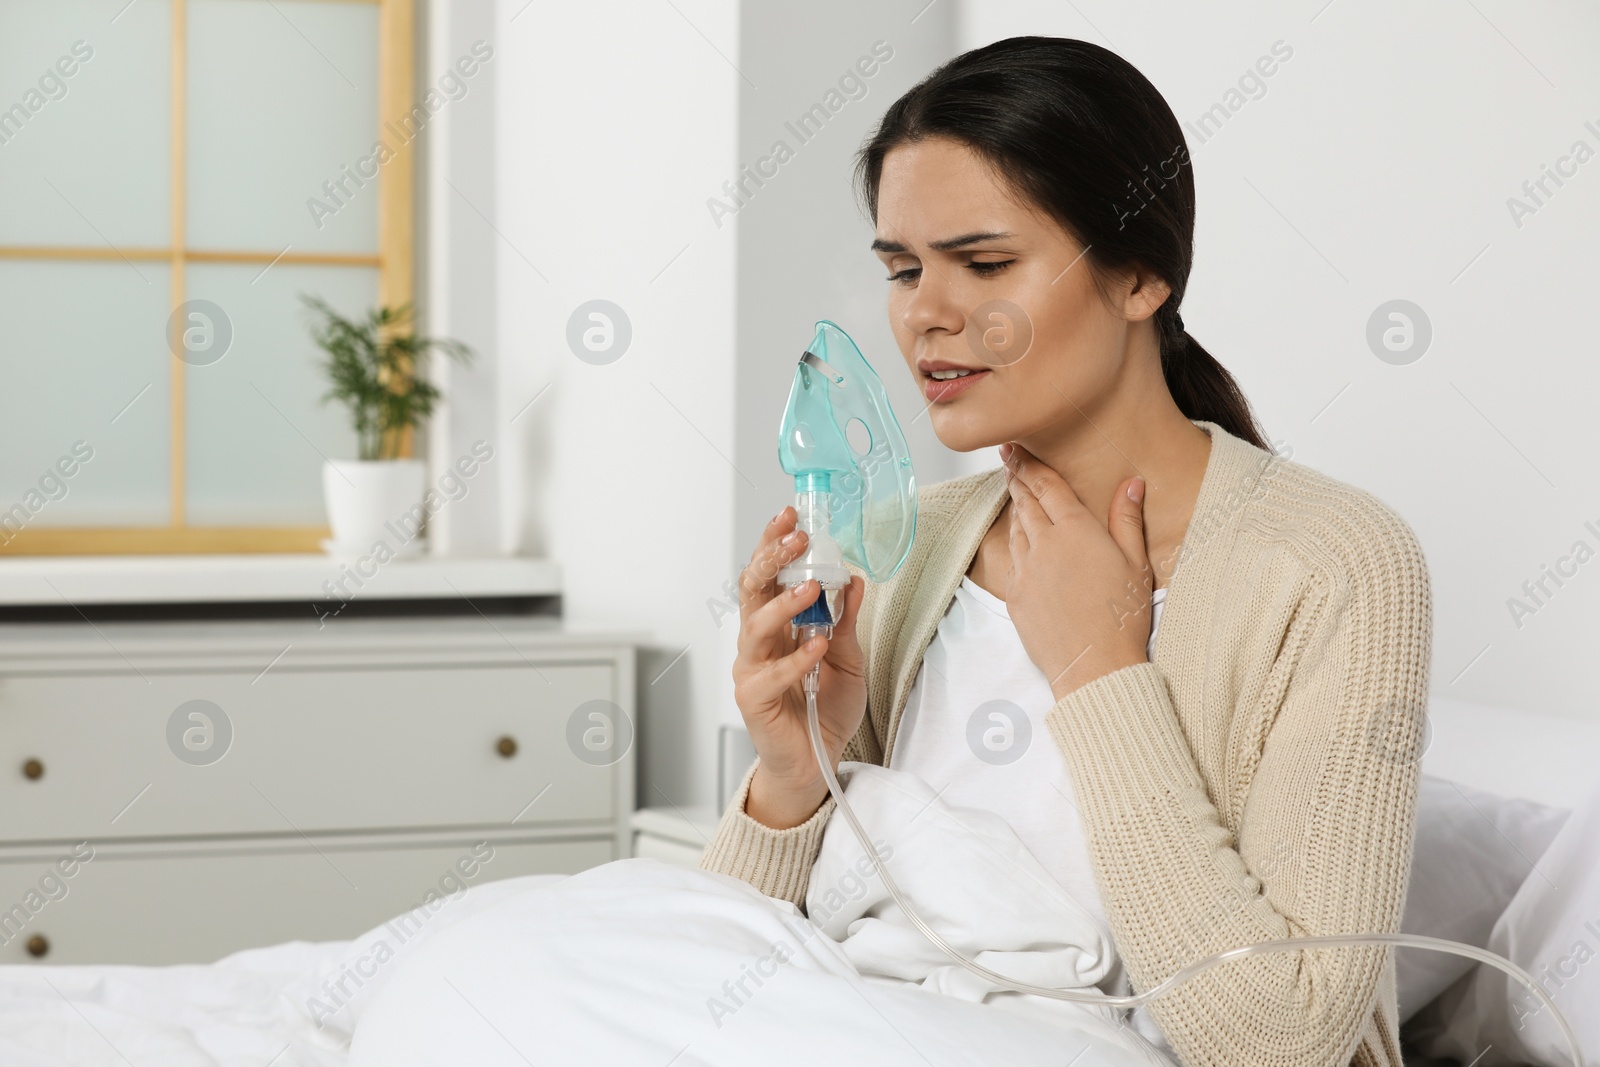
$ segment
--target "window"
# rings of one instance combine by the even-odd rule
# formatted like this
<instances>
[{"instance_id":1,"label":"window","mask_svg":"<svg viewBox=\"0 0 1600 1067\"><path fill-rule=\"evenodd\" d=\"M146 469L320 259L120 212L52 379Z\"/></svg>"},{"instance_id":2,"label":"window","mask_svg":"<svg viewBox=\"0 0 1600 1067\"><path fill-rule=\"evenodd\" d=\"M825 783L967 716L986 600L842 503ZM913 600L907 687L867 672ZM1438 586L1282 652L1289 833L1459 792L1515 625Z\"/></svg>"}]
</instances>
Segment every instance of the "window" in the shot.
<instances>
[{"instance_id":1,"label":"window","mask_svg":"<svg viewBox=\"0 0 1600 1067\"><path fill-rule=\"evenodd\" d=\"M300 294L318 295L346 314L411 300L413 288L413 148L419 125L412 98L413 0L9 0L0 9L0 239L0 554L315 551L324 537L321 462L357 454L342 408L319 403L326 386Z\"/></svg>"}]
</instances>

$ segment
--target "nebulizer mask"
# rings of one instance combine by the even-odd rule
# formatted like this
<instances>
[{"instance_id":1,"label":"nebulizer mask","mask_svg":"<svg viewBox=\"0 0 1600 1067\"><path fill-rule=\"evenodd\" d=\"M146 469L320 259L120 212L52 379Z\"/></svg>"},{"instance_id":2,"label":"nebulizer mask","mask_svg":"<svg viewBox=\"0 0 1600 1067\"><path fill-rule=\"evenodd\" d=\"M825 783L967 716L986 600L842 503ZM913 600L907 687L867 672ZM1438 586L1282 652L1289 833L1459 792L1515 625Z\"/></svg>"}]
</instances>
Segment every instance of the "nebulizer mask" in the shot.
<instances>
[{"instance_id":1,"label":"nebulizer mask","mask_svg":"<svg viewBox=\"0 0 1600 1067\"><path fill-rule=\"evenodd\" d=\"M793 634L804 641L817 634L832 637L833 604L852 577L844 561L854 562L873 582L888 582L907 557L914 537L917 502L915 481L909 449L879 379L847 333L824 319L799 360L780 434L779 455L783 470L795 478L797 527L807 533L807 551L780 570L777 581L788 588L815 578L821 587L817 600L793 620ZM815 693L817 668L807 677L807 692Z\"/></svg>"},{"instance_id":2,"label":"nebulizer mask","mask_svg":"<svg viewBox=\"0 0 1600 1067\"><path fill-rule=\"evenodd\" d=\"M803 642L818 634L831 639L839 593L851 581L847 561L863 570L871 582L886 583L907 559L915 535L917 504L916 485L909 449L879 378L850 337L834 323L823 320L799 360L779 435L779 458L784 471L795 478L797 526L808 534L805 553L779 570L778 583L789 588L814 578L822 588L815 602L791 620L791 635ZM944 939L908 902L844 795L822 740L817 705L820 662L804 676L809 737L828 789L887 891L917 928L934 945L965 969L1001 987L1053 999L1119 1009L1141 1008L1216 965L1251 956L1304 949L1368 945L1413 947L1456 954L1496 967L1523 984L1550 1011L1578 1066L1583 1062L1571 1027L1544 989L1516 964L1484 949L1446 940L1407 934L1345 934L1277 939L1231 949L1190 963L1144 993L1123 996L1055 989L1011 979L967 958Z\"/></svg>"}]
</instances>

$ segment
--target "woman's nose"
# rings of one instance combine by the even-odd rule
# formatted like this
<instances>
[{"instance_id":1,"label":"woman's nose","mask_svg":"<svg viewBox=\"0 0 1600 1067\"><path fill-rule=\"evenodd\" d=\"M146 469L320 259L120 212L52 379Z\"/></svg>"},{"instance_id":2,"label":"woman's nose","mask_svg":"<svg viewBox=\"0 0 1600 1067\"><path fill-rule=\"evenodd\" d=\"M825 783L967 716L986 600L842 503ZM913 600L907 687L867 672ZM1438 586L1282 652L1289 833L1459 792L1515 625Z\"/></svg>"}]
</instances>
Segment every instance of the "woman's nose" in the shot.
<instances>
[{"instance_id":1,"label":"woman's nose","mask_svg":"<svg viewBox=\"0 0 1600 1067\"><path fill-rule=\"evenodd\" d=\"M915 289L905 307L902 318L906 327L919 336L935 329L942 329L951 334L960 333L964 327L965 315L955 298L948 280L940 271L945 268L936 269L924 266Z\"/></svg>"}]
</instances>

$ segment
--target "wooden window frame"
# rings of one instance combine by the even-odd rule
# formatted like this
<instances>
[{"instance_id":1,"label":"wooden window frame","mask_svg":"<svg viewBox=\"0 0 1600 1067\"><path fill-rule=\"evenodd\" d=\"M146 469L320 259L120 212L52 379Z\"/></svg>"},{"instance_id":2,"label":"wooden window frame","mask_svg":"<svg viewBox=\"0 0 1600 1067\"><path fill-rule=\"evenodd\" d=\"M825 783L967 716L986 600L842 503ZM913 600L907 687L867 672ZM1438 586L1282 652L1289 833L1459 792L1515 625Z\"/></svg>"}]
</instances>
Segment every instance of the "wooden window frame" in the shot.
<instances>
[{"instance_id":1,"label":"wooden window frame","mask_svg":"<svg viewBox=\"0 0 1600 1067\"><path fill-rule=\"evenodd\" d=\"M275 263L373 267L379 271L379 303L393 307L413 300L415 281L415 139L397 146L378 179L378 251L376 255L255 251L200 251L186 246L187 0L168 0L171 17L171 226L169 248L116 248L0 245L0 260L69 261L133 260L168 263L171 281L170 306L175 311L186 300L185 270L188 263ZM173 355L170 364L170 517L167 525L24 527L0 547L0 556L45 555L268 553L318 552L331 531L325 526L190 526L185 520L185 391L187 364ZM379 10L379 133L410 115L414 101L415 0L315 0L374 4ZM401 442L401 455L411 455L411 434Z\"/></svg>"}]
</instances>

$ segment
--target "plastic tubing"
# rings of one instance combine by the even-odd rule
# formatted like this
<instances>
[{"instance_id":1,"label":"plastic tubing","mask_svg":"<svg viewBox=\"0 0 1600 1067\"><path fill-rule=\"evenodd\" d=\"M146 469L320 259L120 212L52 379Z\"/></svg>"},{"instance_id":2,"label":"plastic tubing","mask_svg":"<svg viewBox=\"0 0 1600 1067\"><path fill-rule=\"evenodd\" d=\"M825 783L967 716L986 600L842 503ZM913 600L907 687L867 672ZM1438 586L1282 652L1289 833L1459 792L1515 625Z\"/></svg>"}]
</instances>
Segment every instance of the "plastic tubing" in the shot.
<instances>
[{"instance_id":1,"label":"plastic tubing","mask_svg":"<svg viewBox=\"0 0 1600 1067\"><path fill-rule=\"evenodd\" d=\"M817 708L820 664L813 666L804 677L809 733L813 750L833 798L892 897L927 940L967 970L995 984L1011 990L1069 1002L1105 1007L1133 1009L1141 1007L1167 994L1189 980L1221 964L1250 956L1303 949L1372 945L1403 946L1456 954L1493 966L1525 985L1550 1013L1567 1044L1574 1067L1584 1067L1578 1043L1569 1023L1542 987L1520 967L1501 956L1473 946L1427 936L1400 934L1343 934L1276 939L1223 951L1190 963L1144 993L1122 996L1057 989L1014 980L974 962L948 943L921 916L902 893L844 795L823 744ZM811 624L799 628L831 637L832 626Z\"/></svg>"}]
</instances>

